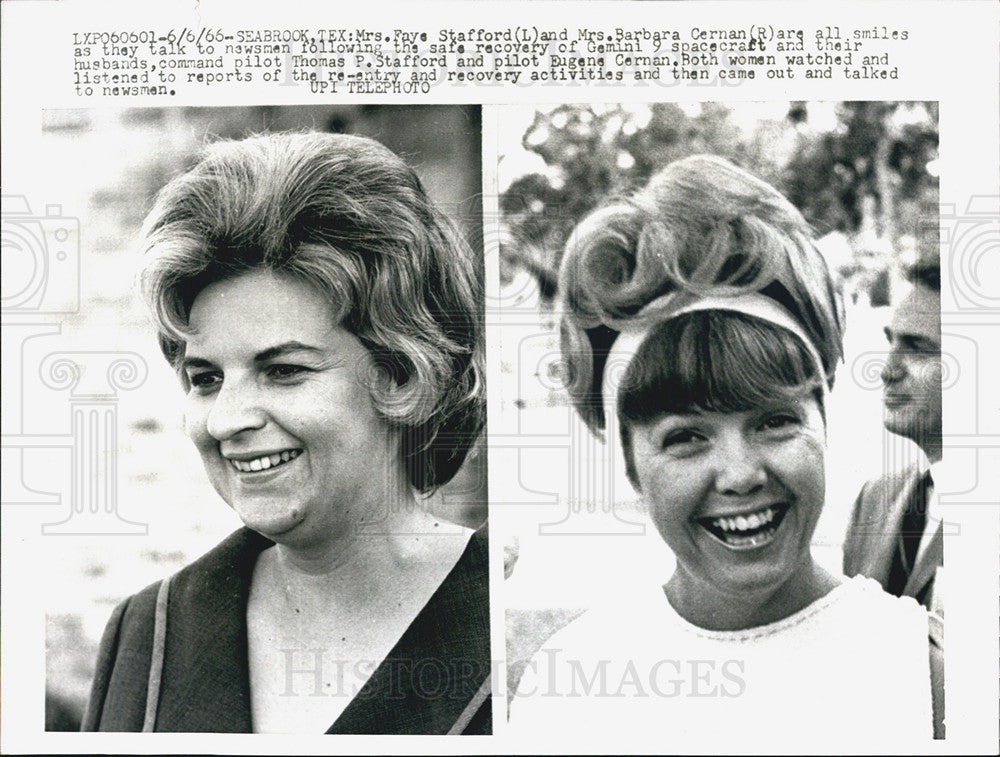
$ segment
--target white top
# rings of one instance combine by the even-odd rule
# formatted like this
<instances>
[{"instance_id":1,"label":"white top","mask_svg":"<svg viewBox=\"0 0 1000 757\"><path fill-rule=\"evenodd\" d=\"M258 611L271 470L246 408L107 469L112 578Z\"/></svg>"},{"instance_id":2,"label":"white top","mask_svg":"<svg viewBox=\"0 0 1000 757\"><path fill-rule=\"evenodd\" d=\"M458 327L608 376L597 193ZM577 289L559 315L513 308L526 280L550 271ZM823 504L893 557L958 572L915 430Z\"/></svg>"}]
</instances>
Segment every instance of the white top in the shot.
<instances>
[{"instance_id":1,"label":"white top","mask_svg":"<svg viewBox=\"0 0 1000 757\"><path fill-rule=\"evenodd\" d=\"M622 750L658 744L663 751L686 744L702 749L718 746L740 751L794 747L825 750L837 744L892 747L933 738L927 616L914 599L899 599L884 593L876 582L860 576L844 582L826 596L787 618L769 625L733 632L706 631L687 622L673 610L659 585L645 588L604 607L592 609L553 636L529 663L511 707L510 726L518 736L566 734L573 743L588 736L619 735Z\"/></svg>"}]
</instances>

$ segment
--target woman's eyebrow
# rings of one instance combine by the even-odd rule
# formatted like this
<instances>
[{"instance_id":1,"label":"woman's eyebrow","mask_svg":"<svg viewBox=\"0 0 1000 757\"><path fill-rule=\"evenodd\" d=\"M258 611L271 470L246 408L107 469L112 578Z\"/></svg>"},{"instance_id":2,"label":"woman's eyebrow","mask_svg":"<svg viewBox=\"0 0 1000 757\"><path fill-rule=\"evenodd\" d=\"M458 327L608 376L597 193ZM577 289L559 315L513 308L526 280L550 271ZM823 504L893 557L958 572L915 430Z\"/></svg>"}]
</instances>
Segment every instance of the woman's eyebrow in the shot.
<instances>
[{"instance_id":1,"label":"woman's eyebrow","mask_svg":"<svg viewBox=\"0 0 1000 757\"><path fill-rule=\"evenodd\" d=\"M184 370L192 368L210 368L215 366L211 361L205 359L194 357L185 357L181 363L181 369Z\"/></svg>"},{"instance_id":2,"label":"woman's eyebrow","mask_svg":"<svg viewBox=\"0 0 1000 757\"><path fill-rule=\"evenodd\" d=\"M704 417L704 413L697 411L692 411L688 412L663 412L649 424L658 427L664 427L670 425L682 425L695 422Z\"/></svg>"},{"instance_id":3,"label":"woman's eyebrow","mask_svg":"<svg viewBox=\"0 0 1000 757\"><path fill-rule=\"evenodd\" d=\"M296 341L289 341L266 349L256 354L253 361L260 363L266 362L290 353L303 351L318 354L325 353L322 349Z\"/></svg>"}]
</instances>

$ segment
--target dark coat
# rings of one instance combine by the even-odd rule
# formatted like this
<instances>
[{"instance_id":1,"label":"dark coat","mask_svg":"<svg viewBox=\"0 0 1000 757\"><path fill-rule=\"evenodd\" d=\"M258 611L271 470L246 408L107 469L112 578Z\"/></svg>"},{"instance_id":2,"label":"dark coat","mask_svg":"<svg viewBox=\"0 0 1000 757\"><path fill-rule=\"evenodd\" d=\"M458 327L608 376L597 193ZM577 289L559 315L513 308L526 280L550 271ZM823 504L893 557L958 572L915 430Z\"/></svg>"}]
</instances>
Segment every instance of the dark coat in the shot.
<instances>
[{"instance_id":1,"label":"dark coat","mask_svg":"<svg viewBox=\"0 0 1000 757\"><path fill-rule=\"evenodd\" d=\"M491 733L487 536L485 526L472 537L463 555L382 663L326 733L399 734ZM165 647L153 730L171 732L252 732L246 612L255 558L272 542L245 527L171 578L166 606ZM158 582L124 601L114 610L101 641L93 687L82 727L84 731L143 731L152 660L157 598L161 588ZM437 674L431 696L421 680L421 691L415 691L415 675L426 675L431 668Z\"/></svg>"},{"instance_id":2,"label":"dark coat","mask_svg":"<svg viewBox=\"0 0 1000 757\"><path fill-rule=\"evenodd\" d=\"M916 465L912 465L899 472L882 476L866 483L854 504L852 515L844 543L843 571L848 577L860 574L875 579L887 590L892 562L896 551L905 512L914 504L922 474ZM943 530L939 527L912 571L901 595L917 598L929 609L943 616L943 597L934 595L934 581L938 568L943 566Z\"/></svg>"}]
</instances>

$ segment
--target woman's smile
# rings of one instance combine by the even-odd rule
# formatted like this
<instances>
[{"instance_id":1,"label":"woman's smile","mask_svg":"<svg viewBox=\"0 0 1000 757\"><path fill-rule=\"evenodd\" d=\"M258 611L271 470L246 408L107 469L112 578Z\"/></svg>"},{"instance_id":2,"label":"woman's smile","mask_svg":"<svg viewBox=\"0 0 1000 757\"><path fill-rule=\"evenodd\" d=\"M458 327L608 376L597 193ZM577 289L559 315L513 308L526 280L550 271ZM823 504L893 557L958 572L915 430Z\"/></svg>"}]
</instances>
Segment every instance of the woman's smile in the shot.
<instances>
[{"instance_id":1,"label":"woman's smile","mask_svg":"<svg viewBox=\"0 0 1000 757\"><path fill-rule=\"evenodd\" d=\"M678 561L677 580L696 582L688 590L709 604L708 589L720 603L731 602L734 596L763 598L794 582L808 560L811 538L824 502L823 421L817 402L807 390L798 396L747 411L668 413L648 424L630 426L636 475L653 522Z\"/></svg>"},{"instance_id":2,"label":"woman's smile","mask_svg":"<svg viewBox=\"0 0 1000 757\"><path fill-rule=\"evenodd\" d=\"M755 510L729 516L717 516L696 519L696 523L706 530L711 536L728 548L739 551L761 548L773 542L789 508L788 504L774 504Z\"/></svg>"},{"instance_id":3,"label":"woman's smile","mask_svg":"<svg viewBox=\"0 0 1000 757\"><path fill-rule=\"evenodd\" d=\"M282 450L278 453L269 453L247 456L242 458L228 457L234 468L241 473L246 473L266 471L288 463L298 457L302 450L298 449Z\"/></svg>"},{"instance_id":4,"label":"woman's smile","mask_svg":"<svg viewBox=\"0 0 1000 757\"><path fill-rule=\"evenodd\" d=\"M318 289L290 277L259 270L208 285L191 306L190 335L182 365L189 388L186 425L217 491L249 527L269 537L312 545L384 516L386 509L410 494L400 454L399 436L375 410L366 378L373 375L372 357L358 338L338 325L331 305Z\"/></svg>"}]
</instances>

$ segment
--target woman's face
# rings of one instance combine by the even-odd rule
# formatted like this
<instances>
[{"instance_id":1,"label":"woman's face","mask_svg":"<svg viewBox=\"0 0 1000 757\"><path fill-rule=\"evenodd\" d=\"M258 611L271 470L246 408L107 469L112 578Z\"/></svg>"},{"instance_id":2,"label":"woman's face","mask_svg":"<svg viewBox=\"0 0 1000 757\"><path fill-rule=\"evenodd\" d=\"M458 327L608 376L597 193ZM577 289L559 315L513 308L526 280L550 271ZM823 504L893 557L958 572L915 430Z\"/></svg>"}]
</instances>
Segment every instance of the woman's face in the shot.
<instances>
[{"instance_id":1,"label":"woman's face","mask_svg":"<svg viewBox=\"0 0 1000 757\"><path fill-rule=\"evenodd\" d=\"M798 569L808 566L810 543L824 500L824 426L817 402L808 389L795 399L744 412L726 413L702 411L680 414L669 413L648 424L630 426L636 474L654 523L677 559L677 577L696 591L707 588L746 601L758 596L765 599L795 576Z\"/></svg>"},{"instance_id":2,"label":"woman's face","mask_svg":"<svg viewBox=\"0 0 1000 757\"><path fill-rule=\"evenodd\" d=\"M185 413L186 430L199 451L215 489L249 527L281 543L306 544L333 538L374 515L373 508L386 507L402 474L398 437L375 411L365 379L373 374L372 357L355 336L335 324L332 309L318 290L302 281L261 270L208 285L195 299L188 318L192 333L187 343L182 369L190 386Z\"/></svg>"}]
</instances>

